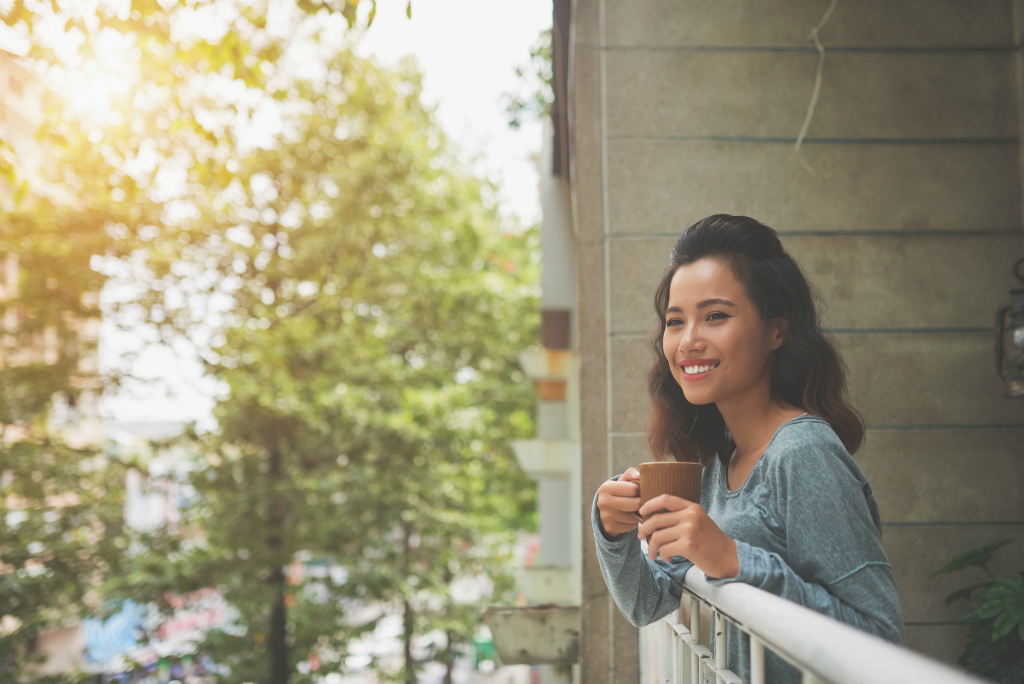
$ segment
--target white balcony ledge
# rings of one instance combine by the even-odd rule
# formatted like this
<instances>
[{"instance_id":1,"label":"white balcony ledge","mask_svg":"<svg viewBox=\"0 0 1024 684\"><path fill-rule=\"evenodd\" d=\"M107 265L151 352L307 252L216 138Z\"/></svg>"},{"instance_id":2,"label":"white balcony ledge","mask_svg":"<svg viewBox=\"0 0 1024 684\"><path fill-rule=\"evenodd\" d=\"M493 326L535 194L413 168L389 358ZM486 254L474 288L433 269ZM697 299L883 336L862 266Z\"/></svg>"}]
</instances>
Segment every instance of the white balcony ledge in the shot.
<instances>
[{"instance_id":1,"label":"white balcony ledge","mask_svg":"<svg viewBox=\"0 0 1024 684\"><path fill-rule=\"evenodd\" d=\"M679 624L679 610L653 625L652 635L658 655L649 665L653 670L644 680L677 684L709 680L723 684L740 680L725 667L724 631L715 626L716 635L722 634L723 643L715 643L720 658L699 643L700 625L699 601L712 607L716 620L726 620L750 635L752 684L764 684L763 649L767 647L802 672L804 684L827 682L834 684L984 684L985 680L832 619L795 603L746 584L732 583L716 587L708 584L705 575L694 566L685 575L683 602L690 601L691 625Z\"/></svg>"}]
</instances>

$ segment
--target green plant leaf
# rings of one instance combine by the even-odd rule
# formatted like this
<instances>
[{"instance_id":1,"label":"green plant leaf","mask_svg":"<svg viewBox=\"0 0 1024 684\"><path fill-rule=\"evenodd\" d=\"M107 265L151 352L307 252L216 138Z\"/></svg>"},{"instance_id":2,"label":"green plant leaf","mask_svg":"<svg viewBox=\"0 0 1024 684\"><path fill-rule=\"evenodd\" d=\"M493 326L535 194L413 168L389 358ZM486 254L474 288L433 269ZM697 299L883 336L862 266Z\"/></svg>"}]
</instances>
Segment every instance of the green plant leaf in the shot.
<instances>
[{"instance_id":1,"label":"green plant leaf","mask_svg":"<svg viewBox=\"0 0 1024 684\"><path fill-rule=\"evenodd\" d=\"M407 19L411 19L412 8L412 4L411 0L407 3L406 15L407 14Z\"/></svg>"},{"instance_id":2,"label":"green plant leaf","mask_svg":"<svg viewBox=\"0 0 1024 684\"><path fill-rule=\"evenodd\" d=\"M990 589L986 590L982 596L984 603L978 608L978 616L984 618L994 618L992 626L992 637L994 641L1008 634L1016 625L1024 620L1024 580L1016 578L1000 578L995 581Z\"/></svg>"},{"instance_id":3,"label":"green plant leaf","mask_svg":"<svg viewBox=\"0 0 1024 684\"><path fill-rule=\"evenodd\" d=\"M992 637L993 641L997 640L1010 632L1021 620L1021 615L1012 613L1014 612L1009 610L997 615L993 623L992 632Z\"/></svg>"},{"instance_id":4,"label":"green plant leaf","mask_svg":"<svg viewBox=\"0 0 1024 684\"><path fill-rule=\"evenodd\" d=\"M1004 611L1004 606L1002 601L996 600L988 600L976 611L979 618L993 618L1000 614Z\"/></svg>"},{"instance_id":5,"label":"green plant leaf","mask_svg":"<svg viewBox=\"0 0 1024 684\"><path fill-rule=\"evenodd\" d=\"M986 592L986 595L992 598L999 598L1014 601L1024 600L1024 579L1012 578L1001 578L994 581L992 589Z\"/></svg>"},{"instance_id":6,"label":"green plant leaf","mask_svg":"<svg viewBox=\"0 0 1024 684\"><path fill-rule=\"evenodd\" d=\"M992 582L988 581L958 590L950 594L946 599L945 605L949 605L955 601L960 599L964 599L970 601L972 595L976 590L992 586Z\"/></svg>"},{"instance_id":7,"label":"green plant leaf","mask_svg":"<svg viewBox=\"0 0 1024 684\"><path fill-rule=\"evenodd\" d=\"M987 571L987 566L996 550L1016 540L1014 539L1005 539L1000 541L974 549L955 557L944 567L930 574L929 577L936 577L960 571L970 567L981 567Z\"/></svg>"}]
</instances>

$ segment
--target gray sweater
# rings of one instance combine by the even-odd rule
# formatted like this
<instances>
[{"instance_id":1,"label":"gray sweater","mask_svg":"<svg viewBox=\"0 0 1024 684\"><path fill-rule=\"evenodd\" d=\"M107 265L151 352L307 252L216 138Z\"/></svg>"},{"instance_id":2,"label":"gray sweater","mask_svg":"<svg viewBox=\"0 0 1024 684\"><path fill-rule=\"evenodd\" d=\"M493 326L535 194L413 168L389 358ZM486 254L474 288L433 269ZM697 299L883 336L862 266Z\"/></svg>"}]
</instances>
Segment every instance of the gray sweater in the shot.
<instances>
[{"instance_id":1,"label":"gray sweater","mask_svg":"<svg viewBox=\"0 0 1024 684\"><path fill-rule=\"evenodd\" d=\"M702 472L701 506L722 530L736 542L739 565L737 577L707 579L712 586L736 581L747 583L900 645L904 643L903 617L890 564L882 546L880 514L868 482L831 427L824 419L804 413L779 427L742 486L729 492L726 472L716 457ZM638 628L659 620L680 607L684 574L694 564L678 555L669 562L647 558L647 544L630 531L609 539L601 525L596 493L591 516L600 568L612 596L623 615ZM727 624L727 667L749 683L749 637L733 625ZM800 684L800 672L766 648L766 684Z\"/></svg>"}]
</instances>

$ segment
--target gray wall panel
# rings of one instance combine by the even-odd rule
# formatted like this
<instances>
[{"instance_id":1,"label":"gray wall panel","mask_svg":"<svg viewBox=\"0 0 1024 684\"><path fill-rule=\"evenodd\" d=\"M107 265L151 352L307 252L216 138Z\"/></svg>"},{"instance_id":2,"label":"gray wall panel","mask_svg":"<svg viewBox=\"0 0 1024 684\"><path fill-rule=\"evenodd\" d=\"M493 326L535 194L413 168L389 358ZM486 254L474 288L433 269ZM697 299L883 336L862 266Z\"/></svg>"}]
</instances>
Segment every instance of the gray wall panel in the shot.
<instances>
[{"instance_id":1,"label":"gray wall panel","mask_svg":"<svg viewBox=\"0 0 1024 684\"><path fill-rule=\"evenodd\" d=\"M987 328L992 325L997 307L1009 298L1008 292L1018 284L1011 271L1020 254L1021 236L1011 234L982 235L926 235L816 236L780 235L783 246L822 293L827 307L821 311L825 327L839 329ZM612 331L624 334L646 333L658 324L653 303L654 290L665 272L676 237L614 241L611 257L612 299Z\"/></svg>"},{"instance_id":2,"label":"gray wall panel","mask_svg":"<svg viewBox=\"0 0 1024 684\"><path fill-rule=\"evenodd\" d=\"M809 47L808 33L822 18L829 3L812 0L786 0L769 3L752 3L747 0L617 0L606 4L608 19L608 44L612 46L673 46L688 45ZM1012 46L1014 42L1010 4L1002 0L861 0L839 3L821 34L821 40L827 46L898 47L989 47Z\"/></svg>"},{"instance_id":3,"label":"gray wall panel","mask_svg":"<svg viewBox=\"0 0 1024 684\"><path fill-rule=\"evenodd\" d=\"M1014 143L960 144L803 144L797 158L791 143L614 140L609 142L609 231L614 234L677 234L693 223L715 212L754 216L779 231L985 231L1019 229L1021 200L1020 186L1007 180L1018 176L1018 146ZM800 160L807 162L818 176L809 173Z\"/></svg>"},{"instance_id":4,"label":"gray wall panel","mask_svg":"<svg viewBox=\"0 0 1024 684\"><path fill-rule=\"evenodd\" d=\"M663 138L683 136L744 136L795 139L803 123L819 59L815 52L726 52L626 49L607 52L607 88L616 95L608 100L607 133L610 138ZM1018 134L1012 52L896 53L838 52L827 56L820 97L807 136L813 138L958 138L1016 138Z\"/></svg>"},{"instance_id":5,"label":"gray wall panel","mask_svg":"<svg viewBox=\"0 0 1024 684\"><path fill-rule=\"evenodd\" d=\"M912 430L868 430L863 447L853 456L871 485L880 509L883 522L1009 522L1024 523L1024 430Z\"/></svg>"},{"instance_id":6,"label":"gray wall panel","mask_svg":"<svg viewBox=\"0 0 1024 684\"><path fill-rule=\"evenodd\" d=\"M1014 575L1024 564L1024 525L967 525L958 527L944 526L886 527L883 536L886 553L892 563L905 621L910 623L931 622L953 622L969 611L970 607L964 601L946 607L944 598L951 592L989 579L979 568L971 568L939 578L928 578L929 574L945 566L954 556L979 546L1010 538L1019 540L997 551L990 568L997 577Z\"/></svg>"}]
</instances>

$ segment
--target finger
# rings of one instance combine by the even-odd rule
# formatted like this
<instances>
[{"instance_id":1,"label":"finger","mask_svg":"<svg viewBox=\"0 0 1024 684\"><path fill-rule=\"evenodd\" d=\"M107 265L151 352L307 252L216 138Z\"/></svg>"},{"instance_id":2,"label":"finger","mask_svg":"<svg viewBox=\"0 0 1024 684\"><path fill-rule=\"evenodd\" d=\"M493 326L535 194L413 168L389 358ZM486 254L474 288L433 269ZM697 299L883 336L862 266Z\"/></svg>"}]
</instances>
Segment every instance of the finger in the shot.
<instances>
[{"instance_id":1,"label":"finger","mask_svg":"<svg viewBox=\"0 0 1024 684\"><path fill-rule=\"evenodd\" d=\"M638 513L640 506L640 500L638 496L626 497L621 496L615 498L613 501L613 506L618 510L630 513Z\"/></svg>"},{"instance_id":2,"label":"finger","mask_svg":"<svg viewBox=\"0 0 1024 684\"><path fill-rule=\"evenodd\" d=\"M659 554L662 560L667 563L671 563L673 557L682 556L675 548L675 543L670 543L664 545L659 548Z\"/></svg>"},{"instance_id":3,"label":"finger","mask_svg":"<svg viewBox=\"0 0 1024 684\"><path fill-rule=\"evenodd\" d=\"M681 555L676 549L678 541L675 531L667 530L660 530L652 534L649 544L649 551L652 546L656 548L656 553L650 560L654 560L660 557L665 562L670 563L672 557Z\"/></svg>"},{"instance_id":4,"label":"finger","mask_svg":"<svg viewBox=\"0 0 1024 684\"><path fill-rule=\"evenodd\" d=\"M663 535L652 534L649 542L648 543L648 558L653 561L657 559L665 539Z\"/></svg>"},{"instance_id":5,"label":"finger","mask_svg":"<svg viewBox=\"0 0 1024 684\"><path fill-rule=\"evenodd\" d=\"M638 480L640 476L638 469L630 467L625 472L619 480Z\"/></svg>"},{"instance_id":6,"label":"finger","mask_svg":"<svg viewBox=\"0 0 1024 684\"><path fill-rule=\"evenodd\" d=\"M613 496L633 498L639 499L640 490L637 484L630 482L613 481L604 486L604 490L613 495Z\"/></svg>"},{"instance_id":7,"label":"finger","mask_svg":"<svg viewBox=\"0 0 1024 684\"><path fill-rule=\"evenodd\" d=\"M635 527L640 522L638 518L634 517L634 514L630 513L621 513L616 515L612 518L614 522L623 525L627 525Z\"/></svg>"},{"instance_id":8,"label":"finger","mask_svg":"<svg viewBox=\"0 0 1024 684\"><path fill-rule=\"evenodd\" d=\"M668 494L662 494L646 502L639 510L642 515L646 515L651 512L661 510L678 511L697 504L682 498Z\"/></svg>"},{"instance_id":9,"label":"finger","mask_svg":"<svg viewBox=\"0 0 1024 684\"><path fill-rule=\"evenodd\" d=\"M653 561L658 557L658 552L660 549L662 542L662 537L651 534L648 544L648 558Z\"/></svg>"},{"instance_id":10,"label":"finger","mask_svg":"<svg viewBox=\"0 0 1024 684\"><path fill-rule=\"evenodd\" d=\"M610 491L637 491L639 488L638 482L624 479L622 476L617 480L609 480L603 487Z\"/></svg>"},{"instance_id":11,"label":"finger","mask_svg":"<svg viewBox=\"0 0 1024 684\"><path fill-rule=\"evenodd\" d=\"M639 538L644 538L649 534L653 534L659 530L675 525L678 520L676 515L673 515L674 511L667 513L659 513L650 517L640 525L638 532Z\"/></svg>"}]
</instances>

